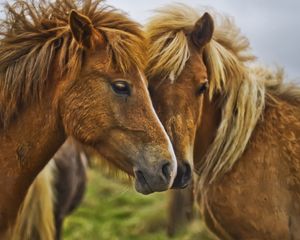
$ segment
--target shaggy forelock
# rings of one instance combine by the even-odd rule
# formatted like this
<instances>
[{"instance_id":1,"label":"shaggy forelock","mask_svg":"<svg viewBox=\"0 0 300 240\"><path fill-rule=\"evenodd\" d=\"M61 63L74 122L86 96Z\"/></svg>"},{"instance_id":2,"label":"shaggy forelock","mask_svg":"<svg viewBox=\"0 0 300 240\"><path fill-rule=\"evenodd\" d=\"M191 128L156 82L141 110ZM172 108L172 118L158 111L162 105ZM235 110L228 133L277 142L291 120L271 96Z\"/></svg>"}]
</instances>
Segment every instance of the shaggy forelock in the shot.
<instances>
[{"instance_id":1,"label":"shaggy forelock","mask_svg":"<svg viewBox=\"0 0 300 240\"><path fill-rule=\"evenodd\" d=\"M84 60L84 49L76 42L71 33L69 25L69 14L73 9L89 17L94 27L106 37L107 41L107 50L109 57L110 66L123 73L127 73L133 69L143 69L145 56L144 43L143 34L139 25L127 18L125 14L103 4L101 0L90 1L60 0L53 1L47 0L38 1L33 0L27 2L23 0L17 0L12 4L5 5L6 18L1 23L0 35L2 35L0 42L0 124L4 126L8 124L12 117L16 115L19 110L31 102L42 98L44 91L49 84L50 70L55 59L57 60L55 70L61 77L70 78L74 78L80 70Z\"/></svg>"}]
</instances>

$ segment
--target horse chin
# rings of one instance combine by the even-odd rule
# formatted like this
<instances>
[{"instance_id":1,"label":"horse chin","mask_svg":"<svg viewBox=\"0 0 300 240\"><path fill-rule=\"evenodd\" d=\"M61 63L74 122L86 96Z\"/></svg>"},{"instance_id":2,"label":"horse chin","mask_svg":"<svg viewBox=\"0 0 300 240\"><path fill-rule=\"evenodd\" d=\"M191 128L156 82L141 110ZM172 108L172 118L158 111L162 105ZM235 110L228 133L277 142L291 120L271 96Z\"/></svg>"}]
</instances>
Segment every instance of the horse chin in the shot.
<instances>
[{"instance_id":1,"label":"horse chin","mask_svg":"<svg viewBox=\"0 0 300 240\"><path fill-rule=\"evenodd\" d=\"M154 192L151 188L147 183L143 183L136 179L135 182L135 187L136 191L142 194L147 195L148 195Z\"/></svg>"},{"instance_id":2,"label":"horse chin","mask_svg":"<svg viewBox=\"0 0 300 240\"><path fill-rule=\"evenodd\" d=\"M146 179L141 171L134 171L135 181L135 187L136 191L145 195L147 195L154 192L151 188L149 184L148 184Z\"/></svg>"},{"instance_id":3,"label":"horse chin","mask_svg":"<svg viewBox=\"0 0 300 240\"><path fill-rule=\"evenodd\" d=\"M174 184L172 185L171 189L183 189L187 188L190 184L190 182L188 183L186 183L182 185L178 185Z\"/></svg>"}]
</instances>

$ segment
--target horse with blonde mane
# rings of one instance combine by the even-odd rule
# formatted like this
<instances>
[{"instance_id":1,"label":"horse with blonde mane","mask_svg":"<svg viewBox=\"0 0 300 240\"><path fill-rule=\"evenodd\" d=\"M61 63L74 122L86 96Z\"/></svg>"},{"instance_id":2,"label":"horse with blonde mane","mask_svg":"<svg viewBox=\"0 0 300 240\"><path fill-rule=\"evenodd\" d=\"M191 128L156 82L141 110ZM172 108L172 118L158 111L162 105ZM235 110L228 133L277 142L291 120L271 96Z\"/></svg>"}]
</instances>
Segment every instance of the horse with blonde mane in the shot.
<instances>
[{"instance_id":1,"label":"horse with blonde mane","mask_svg":"<svg viewBox=\"0 0 300 240\"><path fill-rule=\"evenodd\" d=\"M0 204L0 239L8 239L9 228L13 226L20 206L29 187L33 180L62 144L68 135L85 145L92 146L108 160L127 173L135 176L135 184L137 191L147 194L157 191L163 191L171 187L175 176L177 165L170 140L154 112L146 86L146 80L143 73L144 65L144 37L139 25L120 12L103 4L101 0L89 1L58 0L54 1L32 1L17 0L12 4L6 4L6 19L1 22L0 59L0 122L1 126L0 137L0 187L1 191ZM115 161L116 157L122 158L122 162Z\"/></svg>"},{"instance_id":2,"label":"horse with blonde mane","mask_svg":"<svg viewBox=\"0 0 300 240\"><path fill-rule=\"evenodd\" d=\"M292 239L300 239L300 126L300 88L292 84L284 84L282 74L259 67L250 66L249 62L255 59L249 50L249 43L230 18L219 15L213 11L209 14L204 12L200 13L184 5L175 5L160 9L148 24L146 29L150 48L150 53L147 71L150 92L154 106L172 142L178 161L188 159L190 164L194 161L194 169L198 175L197 187L199 203L207 225L220 239L263 239L267 240Z\"/></svg>"}]
</instances>

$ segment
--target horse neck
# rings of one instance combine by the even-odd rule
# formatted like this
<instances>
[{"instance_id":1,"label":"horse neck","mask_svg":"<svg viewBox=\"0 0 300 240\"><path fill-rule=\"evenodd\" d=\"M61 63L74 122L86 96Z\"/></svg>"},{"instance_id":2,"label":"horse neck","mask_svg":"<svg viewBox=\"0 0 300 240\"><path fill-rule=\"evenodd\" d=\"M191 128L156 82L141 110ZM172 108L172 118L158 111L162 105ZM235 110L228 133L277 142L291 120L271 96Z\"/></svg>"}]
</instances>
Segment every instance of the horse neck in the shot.
<instances>
[{"instance_id":1,"label":"horse neck","mask_svg":"<svg viewBox=\"0 0 300 240\"><path fill-rule=\"evenodd\" d=\"M197 130L196 133L194 152L194 164L196 168L199 165L206 154L210 146L213 142L215 138L217 131L219 125L221 120L221 110L219 106L218 107L219 97L215 95L212 100L210 100L208 94L205 94L204 99L203 105L203 109L201 115L201 121Z\"/></svg>"},{"instance_id":2,"label":"horse neck","mask_svg":"<svg viewBox=\"0 0 300 240\"><path fill-rule=\"evenodd\" d=\"M23 200L27 190L35 177L47 163L63 142L65 138L63 129L59 119L58 114L54 113L51 96L45 96L44 100L37 104L32 104L19 114L17 118L4 130L0 131L0 147L1 151L0 160L0 187L1 191L0 206L0 238L10 225L14 222L20 205Z\"/></svg>"}]
</instances>

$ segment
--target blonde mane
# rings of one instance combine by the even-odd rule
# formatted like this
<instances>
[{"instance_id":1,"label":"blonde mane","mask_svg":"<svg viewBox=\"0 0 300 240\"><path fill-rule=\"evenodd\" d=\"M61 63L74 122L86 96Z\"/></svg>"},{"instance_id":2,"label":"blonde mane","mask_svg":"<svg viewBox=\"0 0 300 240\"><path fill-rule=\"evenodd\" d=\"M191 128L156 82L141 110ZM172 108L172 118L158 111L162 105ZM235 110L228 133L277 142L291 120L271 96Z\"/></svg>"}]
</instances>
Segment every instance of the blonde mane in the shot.
<instances>
[{"instance_id":1,"label":"blonde mane","mask_svg":"<svg viewBox=\"0 0 300 240\"><path fill-rule=\"evenodd\" d=\"M200 186L210 183L218 178L231 169L235 163L244 151L255 127L263 112L264 107L266 103L266 92L269 90L276 94L288 96L293 95L287 89L283 89L280 74L274 74L262 68L249 67L248 62L256 59L249 51L249 43L246 37L242 36L239 29L236 26L231 18L218 14L211 10L207 11L213 16L215 23L215 29L212 41L204 48L204 61L208 70L210 86L209 95L211 100L214 94L218 94L222 96L222 118L215 139L203 160L194 167L200 176ZM149 43L149 60L146 71L150 82L153 77L159 77L164 81L173 77L175 80L181 73L190 55L190 51L188 39L186 35L206 10L199 13L189 7L181 5L168 6L162 9L158 10L156 15L152 18L146 27L146 32ZM294 94L300 98L299 90Z\"/></svg>"},{"instance_id":2,"label":"blonde mane","mask_svg":"<svg viewBox=\"0 0 300 240\"><path fill-rule=\"evenodd\" d=\"M44 0L40 1L34 0L27 2L23 0L17 0L12 4L5 5L6 19L0 22L0 34L2 37L0 40L0 125L6 126L12 118L16 116L17 112L32 102L41 99L45 90L49 84L49 78L53 69L63 77L73 79L80 70L84 60L84 49L76 42L71 33L68 22L69 18L69 14L73 9L89 17L96 29L103 34L107 42L107 51L109 55L109 61L118 71L127 72L133 68L138 68L142 69L144 65L144 38L139 25L127 18L125 14L107 6L103 5L102 0L87 0L83 1L67 0ZM55 59L56 66L52 66Z\"/></svg>"}]
</instances>

